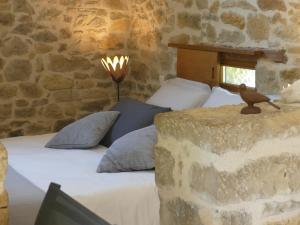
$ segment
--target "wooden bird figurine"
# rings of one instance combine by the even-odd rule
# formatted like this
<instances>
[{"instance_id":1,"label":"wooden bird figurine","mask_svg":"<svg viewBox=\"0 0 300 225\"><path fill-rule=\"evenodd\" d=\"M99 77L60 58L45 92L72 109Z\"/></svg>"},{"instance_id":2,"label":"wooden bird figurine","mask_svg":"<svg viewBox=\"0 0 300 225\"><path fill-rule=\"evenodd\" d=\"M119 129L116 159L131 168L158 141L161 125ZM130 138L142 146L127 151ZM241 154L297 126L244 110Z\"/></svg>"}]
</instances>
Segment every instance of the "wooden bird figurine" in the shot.
<instances>
[{"instance_id":1,"label":"wooden bird figurine","mask_svg":"<svg viewBox=\"0 0 300 225\"><path fill-rule=\"evenodd\" d=\"M258 107L254 106L254 104L259 103L265 102L269 104L275 108L279 110L280 110L280 107L271 102L270 98L259 93L255 90L251 90L246 88L248 87L244 84L242 84L238 87L240 88L240 93L241 97L248 105L248 106L242 109L241 114L257 114L261 113L261 109Z\"/></svg>"}]
</instances>

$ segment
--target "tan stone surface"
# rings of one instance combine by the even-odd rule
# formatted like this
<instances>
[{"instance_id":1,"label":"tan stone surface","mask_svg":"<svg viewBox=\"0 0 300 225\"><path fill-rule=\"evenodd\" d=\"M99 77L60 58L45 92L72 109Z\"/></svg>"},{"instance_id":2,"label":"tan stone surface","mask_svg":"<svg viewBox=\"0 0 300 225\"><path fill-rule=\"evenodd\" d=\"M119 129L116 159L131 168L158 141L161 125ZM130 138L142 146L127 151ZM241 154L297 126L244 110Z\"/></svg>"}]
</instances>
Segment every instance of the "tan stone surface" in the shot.
<instances>
[{"instance_id":1,"label":"tan stone surface","mask_svg":"<svg viewBox=\"0 0 300 225\"><path fill-rule=\"evenodd\" d=\"M287 200L289 201L278 202L280 201L269 202L264 205L263 214L263 216L267 217L270 216L274 216L282 213L283 212L292 212L298 210L300 207L300 202L296 200Z\"/></svg>"},{"instance_id":2,"label":"tan stone surface","mask_svg":"<svg viewBox=\"0 0 300 225\"><path fill-rule=\"evenodd\" d=\"M194 29L200 29L200 26L201 18L199 14L191 14L185 13L181 13L179 14L178 15L177 22L179 27L184 28L186 27Z\"/></svg>"},{"instance_id":3,"label":"tan stone surface","mask_svg":"<svg viewBox=\"0 0 300 225\"><path fill-rule=\"evenodd\" d=\"M8 225L8 209L4 208L1 209L0 207L0 225Z\"/></svg>"},{"instance_id":4,"label":"tan stone surface","mask_svg":"<svg viewBox=\"0 0 300 225\"><path fill-rule=\"evenodd\" d=\"M252 3L245 0L226 0L222 2L221 6L225 8L237 8L247 10L253 11L257 11L256 7L254 6L256 5L250 4Z\"/></svg>"},{"instance_id":5,"label":"tan stone surface","mask_svg":"<svg viewBox=\"0 0 300 225\"><path fill-rule=\"evenodd\" d=\"M185 201L179 198L178 198L165 203L167 204L162 204L160 210L162 217L160 218L161 224L179 225L188 224L195 224L199 225L203 224L198 213L199 209L197 206L189 202L185 202Z\"/></svg>"},{"instance_id":6,"label":"tan stone surface","mask_svg":"<svg viewBox=\"0 0 300 225\"><path fill-rule=\"evenodd\" d=\"M300 178L300 173L298 169L300 165L300 156L287 156L283 154L277 157L271 157L255 161L244 165L235 172L224 172L216 170L214 167L203 167L200 165L194 164L191 169L191 180L190 185L193 190L208 196L217 204L224 204L238 203L242 201L249 201L256 198L261 199L271 198L274 196L281 194L300 193L300 183L298 182Z\"/></svg>"},{"instance_id":7,"label":"tan stone surface","mask_svg":"<svg viewBox=\"0 0 300 225\"><path fill-rule=\"evenodd\" d=\"M244 42L245 40L245 35L244 37L243 33L236 31L222 30L220 34L219 33L218 41L225 44L236 44L238 45Z\"/></svg>"},{"instance_id":8,"label":"tan stone surface","mask_svg":"<svg viewBox=\"0 0 300 225\"><path fill-rule=\"evenodd\" d=\"M270 222L266 222L265 224L262 225L299 225L300 223L300 215L287 219L275 220L274 220Z\"/></svg>"},{"instance_id":9,"label":"tan stone surface","mask_svg":"<svg viewBox=\"0 0 300 225\"><path fill-rule=\"evenodd\" d=\"M156 117L156 125L158 132L158 142L156 148L156 178L161 204L160 212L162 225L177 224L185 224L183 220L192 225L204 224L221 225L282 225L290 224L295 225L299 223L299 217L295 216L300 210L300 155L299 151L300 141L300 106L278 103L282 109L278 111L266 104L259 104L264 113L257 115L241 115L240 110L245 105L235 106L227 106L214 109L198 109L162 114Z\"/></svg>"},{"instance_id":10,"label":"tan stone surface","mask_svg":"<svg viewBox=\"0 0 300 225\"><path fill-rule=\"evenodd\" d=\"M255 143L266 138L279 137L286 134L290 137L297 135L300 128L300 108L295 106L282 105L282 109L279 111L265 103L259 104L262 109L263 113L258 115L244 115L240 114L241 109L246 105L234 106L227 106L216 109L198 109L182 112L176 112L160 115L156 118L156 122L159 126L162 135L171 135L179 139L187 139L206 150L211 151L218 154L222 154L230 150L241 150L246 151L252 148ZM294 128L294 132L289 130L292 125ZM192 129L192 130L189 134L185 131ZM236 138L231 138L233 136Z\"/></svg>"},{"instance_id":11,"label":"tan stone surface","mask_svg":"<svg viewBox=\"0 0 300 225\"><path fill-rule=\"evenodd\" d=\"M270 30L270 25L267 17L261 14L262 15L258 15L252 16L251 14L248 18L247 28L247 32L250 38L255 41L259 41L266 40L269 38Z\"/></svg>"},{"instance_id":12,"label":"tan stone surface","mask_svg":"<svg viewBox=\"0 0 300 225\"><path fill-rule=\"evenodd\" d=\"M204 9L208 8L208 5L209 1L207 0L196 0L196 4L199 10L200 9Z\"/></svg>"},{"instance_id":13,"label":"tan stone surface","mask_svg":"<svg viewBox=\"0 0 300 225\"><path fill-rule=\"evenodd\" d=\"M159 186L163 186L174 185L174 177L173 172L174 174L175 161L169 151L163 148L159 147L157 147L155 151L155 157L156 165L156 169L160 171L160 173L157 173L155 179L156 177L156 184Z\"/></svg>"},{"instance_id":14,"label":"tan stone surface","mask_svg":"<svg viewBox=\"0 0 300 225\"><path fill-rule=\"evenodd\" d=\"M272 10L286 11L287 10L286 5L284 1L285 0L258 0L258 5L261 9L265 11Z\"/></svg>"},{"instance_id":15,"label":"tan stone surface","mask_svg":"<svg viewBox=\"0 0 300 225\"><path fill-rule=\"evenodd\" d=\"M243 211L225 211L221 213L221 224L224 225L251 225L252 223L252 217L247 212Z\"/></svg>"},{"instance_id":16,"label":"tan stone surface","mask_svg":"<svg viewBox=\"0 0 300 225\"><path fill-rule=\"evenodd\" d=\"M232 12L227 12L229 13L225 12L227 13L223 13L221 16L222 21L226 24L230 24L231 25L239 28L240 29L244 29L245 25L245 20L243 16L239 14Z\"/></svg>"}]
</instances>

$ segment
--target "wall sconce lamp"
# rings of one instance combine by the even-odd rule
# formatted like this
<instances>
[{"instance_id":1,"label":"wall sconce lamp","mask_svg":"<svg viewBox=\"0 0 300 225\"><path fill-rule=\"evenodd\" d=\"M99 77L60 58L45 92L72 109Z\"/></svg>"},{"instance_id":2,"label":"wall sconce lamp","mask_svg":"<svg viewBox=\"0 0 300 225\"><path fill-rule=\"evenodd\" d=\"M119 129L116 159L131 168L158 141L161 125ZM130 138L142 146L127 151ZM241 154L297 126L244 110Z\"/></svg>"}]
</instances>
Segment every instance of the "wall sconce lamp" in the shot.
<instances>
[{"instance_id":1,"label":"wall sconce lamp","mask_svg":"<svg viewBox=\"0 0 300 225\"><path fill-rule=\"evenodd\" d=\"M120 99L120 84L124 79L127 74L129 56L120 56L122 57L115 56L113 59L113 61L110 57L102 58L101 61L103 66L107 72L112 78L112 79L117 85L117 96L118 102Z\"/></svg>"}]
</instances>

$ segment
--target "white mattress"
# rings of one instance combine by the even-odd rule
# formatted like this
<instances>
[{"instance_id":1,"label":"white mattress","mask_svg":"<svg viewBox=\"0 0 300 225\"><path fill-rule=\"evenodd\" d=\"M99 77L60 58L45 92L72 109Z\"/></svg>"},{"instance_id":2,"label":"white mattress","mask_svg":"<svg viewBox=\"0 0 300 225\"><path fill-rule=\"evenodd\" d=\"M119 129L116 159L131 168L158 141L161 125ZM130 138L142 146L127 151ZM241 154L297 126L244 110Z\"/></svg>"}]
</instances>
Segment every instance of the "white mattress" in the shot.
<instances>
[{"instance_id":1,"label":"white mattress","mask_svg":"<svg viewBox=\"0 0 300 225\"><path fill-rule=\"evenodd\" d=\"M62 185L62 190L77 200L91 210L112 224L123 225L159 225L159 200L154 178L154 172L136 172L112 174L102 174L96 173L96 169L102 156L105 152L107 148L100 146L91 150L52 150L43 147L46 143L54 134L37 136L12 138L1 140L7 149L9 157L9 165L39 188L46 192L51 181Z\"/></svg>"}]
</instances>

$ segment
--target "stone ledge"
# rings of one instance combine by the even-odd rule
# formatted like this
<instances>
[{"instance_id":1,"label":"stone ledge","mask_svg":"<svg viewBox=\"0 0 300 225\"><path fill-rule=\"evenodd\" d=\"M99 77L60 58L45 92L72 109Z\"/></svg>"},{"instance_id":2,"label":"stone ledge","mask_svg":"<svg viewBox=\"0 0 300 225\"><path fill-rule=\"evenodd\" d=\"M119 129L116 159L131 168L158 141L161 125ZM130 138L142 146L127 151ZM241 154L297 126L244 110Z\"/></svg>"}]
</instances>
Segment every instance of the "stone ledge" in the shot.
<instances>
[{"instance_id":1,"label":"stone ledge","mask_svg":"<svg viewBox=\"0 0 300 225\"><path fill-rule=\"evenodd\" d=\"M259 141L279 137L292 137L300 132L300 107L281 104L282 109L279 111L265 103L259 104L263 111L263 114L253 115L241 115L240 112L244 105L232 106L226 106L212 109L208 108L202 108L191 110L161 114L156 117L156 123L160 136L171 136L179 140L188 140L198 146L203 150L210 151L217 154L223 154L229 151L248 151Z\"/></svg>"},{"instance_id":2,"label":"stone ledge","mask_svg":"<svg viewBox=\"0 0 300 225\"><path fill-rule=\"evenodd\" d=\"M8 209L6 208L0 208L0 225L5 225L9 224L7 223L8 219Z\"/></svg>"}]
</instances>

